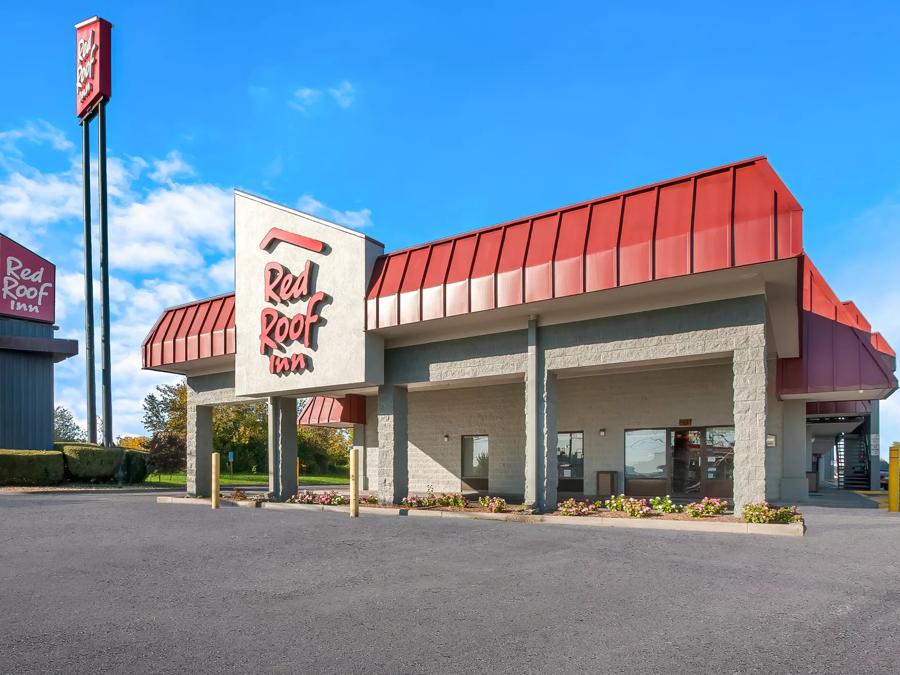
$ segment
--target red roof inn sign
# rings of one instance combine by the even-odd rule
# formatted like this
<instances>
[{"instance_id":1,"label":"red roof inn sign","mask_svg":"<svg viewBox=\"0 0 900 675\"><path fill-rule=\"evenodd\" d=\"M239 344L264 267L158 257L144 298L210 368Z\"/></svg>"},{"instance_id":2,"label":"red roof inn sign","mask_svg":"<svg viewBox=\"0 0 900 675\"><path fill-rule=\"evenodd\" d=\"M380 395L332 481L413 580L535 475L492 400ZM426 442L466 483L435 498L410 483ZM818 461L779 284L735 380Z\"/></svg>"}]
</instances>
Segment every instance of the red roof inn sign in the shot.
<instances>
[{"instance_id":1,"label":"red roof inn sign","mask_svg":"<svg viewBox=\"0 0 900 675\"><path fill-rule=\"evenodd\" d=\"M110 62L111 24L107 21L98 17L94 17L76 25L76 113L79 118L83 118L90 114L98 102L111 97L111 66Z\"/></svg>"},{"instance_id":2,"label":"red roof inn sign","mask_svg":"<svg viewBox=\"0 0 900 675\"><path fill-rule=\"evenodd\" d=\"M42 322L53 323L55 319L55 265L6 237L0 234L0 316L5 316Z\"/></svg>"}]
</instances>

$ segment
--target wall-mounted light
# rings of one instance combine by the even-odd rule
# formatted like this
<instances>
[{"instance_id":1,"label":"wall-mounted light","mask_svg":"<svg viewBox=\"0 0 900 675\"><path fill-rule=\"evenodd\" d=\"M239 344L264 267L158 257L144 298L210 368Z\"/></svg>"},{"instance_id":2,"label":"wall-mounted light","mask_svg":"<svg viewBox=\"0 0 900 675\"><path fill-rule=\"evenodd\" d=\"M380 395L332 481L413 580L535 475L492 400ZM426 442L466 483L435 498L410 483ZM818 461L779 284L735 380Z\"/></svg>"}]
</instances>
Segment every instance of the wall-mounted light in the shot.
<instances>
[{"instance_id":1,"label":"wall-mounted light","mask_svg":"<svg viewBox=\"0 0 900 675\"><path fill-rule=\"evenodd\" d=\"M605 437L606 435L606 430L605 428L601 428L598 432L601 437Z\"/></svg>"},{"instance_id":2,"label":"wall-mounted light","mask_svg":"<svg viewBox=\"0 0 900 675\"><path fill-rule=\"evenodd\" d=\"M443 439L446 442L450 441L449 440L449 434L444 434Z\"/></svg>"},{"instance_id":3,"label":"wall-mounted light","mask_svg":"<svg viewBox=\"0 0 900 675\"><path fill-rule=\"evenodd\" d=\"M766 446L771 448L772 447L776 447L777 443L777 439L776 435L772 434L767 434L766 439Z\"/></svg>"}]
</instances>

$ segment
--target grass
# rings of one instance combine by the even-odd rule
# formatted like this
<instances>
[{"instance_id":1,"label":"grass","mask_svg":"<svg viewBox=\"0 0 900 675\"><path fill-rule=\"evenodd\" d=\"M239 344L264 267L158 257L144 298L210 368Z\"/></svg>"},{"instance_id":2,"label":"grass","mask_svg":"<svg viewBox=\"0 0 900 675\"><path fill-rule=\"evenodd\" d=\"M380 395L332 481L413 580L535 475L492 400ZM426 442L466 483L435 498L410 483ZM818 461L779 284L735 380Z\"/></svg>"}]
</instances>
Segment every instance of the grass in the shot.
<instances>
[{"instance_id":1,"label":"grass","mask_svg":"<svg viewBox=\"0 0 900 675\"><path fill-rule=\"evenodd\" d=\"M232 475L226 471L221 474L221 487L250 485L263 487L268 484L268 473L236 473ZM349 483L349 477L345 474L332 474L328 475L300 475L300 485L343 485ZM184 487L186 483L186 473L179 473L148 476L143 485L147 486L170 487Z\"/></svg>"}]
</instances>

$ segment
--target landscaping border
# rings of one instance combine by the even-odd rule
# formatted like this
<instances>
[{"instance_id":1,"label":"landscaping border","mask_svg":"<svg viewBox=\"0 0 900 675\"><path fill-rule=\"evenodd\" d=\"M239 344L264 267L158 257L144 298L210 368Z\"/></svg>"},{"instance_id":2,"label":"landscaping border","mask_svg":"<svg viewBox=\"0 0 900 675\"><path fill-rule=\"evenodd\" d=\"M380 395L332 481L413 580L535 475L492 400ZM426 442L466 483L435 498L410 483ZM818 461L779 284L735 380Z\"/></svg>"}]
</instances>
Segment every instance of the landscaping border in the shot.
<instances>
[{"instance_id":1,"label":"landscaping border","mask_svg":"<svg viewBox=\"0 0 900 675\"><path fill-rule=\"evenodd\" d=\"M804 522L785 524L764 524L703 520L681 520L563 516L550 514L498 513L484 512L446 511L434 509L410 509L399 507L376 507L359 505L360 514L480 520L489 520L520 523L663 530L779 536L804 536L806 529ZM349 512L349 505L336 506L315 504L300 504L273 502L239 501L220 499L221 506L243 506L249 508L259 507L276 510L326 511ZM210 498L194 498L167 496L157 496L157 503L192 505L211 507Z\"/></svg>"}]
</instances>

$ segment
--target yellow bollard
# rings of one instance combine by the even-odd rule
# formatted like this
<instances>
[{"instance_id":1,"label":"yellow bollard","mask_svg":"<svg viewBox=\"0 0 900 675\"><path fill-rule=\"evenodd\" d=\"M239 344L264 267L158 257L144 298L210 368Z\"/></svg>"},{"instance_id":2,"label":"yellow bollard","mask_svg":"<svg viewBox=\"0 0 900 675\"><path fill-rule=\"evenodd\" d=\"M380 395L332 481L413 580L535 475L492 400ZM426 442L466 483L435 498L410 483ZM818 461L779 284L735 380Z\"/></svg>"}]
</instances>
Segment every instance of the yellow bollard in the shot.
<instances>
[{"instance_id":1,"label":"yellow bollard","mask_svg":"<svg viewBox=\"0 0 900 675\"><path fill-rule=\"evenodd\" d=\"M900 443L895 443L890 446L889 453L888 488L888 509L891 513L900 511Z\"/></svg>"},{"instance_id":2,"label":"yellow bollard","mask_svg":"<svg viewBox=\"0 0 900 675\"><path fill-rule=\"evenodd\" d=\"M220 453L217 452L213 452L211 458L211 470L212 474L211 479L211 505L212 509L219 509L220 487Z\"/></svg>"},{"instance_id":3,"label":"yellow bollard","mask_svg":"<svg viewBox=\"0 0 900 675\"><path fill-rule=\"evenodd\" d=\"M358 473L358 448L353 446L350 450L350 515L352 519L359 516L359 496Z\"/></svg>"}]
</instances>

